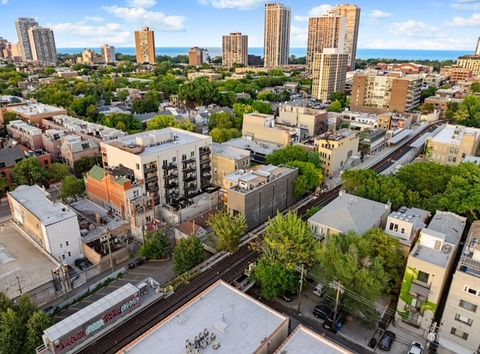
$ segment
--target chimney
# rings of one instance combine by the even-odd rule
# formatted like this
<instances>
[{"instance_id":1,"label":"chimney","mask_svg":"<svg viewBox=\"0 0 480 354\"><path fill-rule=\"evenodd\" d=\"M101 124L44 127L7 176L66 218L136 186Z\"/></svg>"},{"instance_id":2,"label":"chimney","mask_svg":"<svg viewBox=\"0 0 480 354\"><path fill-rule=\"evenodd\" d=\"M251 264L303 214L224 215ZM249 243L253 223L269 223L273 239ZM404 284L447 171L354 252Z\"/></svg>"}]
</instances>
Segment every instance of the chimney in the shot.
<instances>
[{"instance_id":1,"label":"chimney","mask_svg":"<svg viewBox=\"0 0 480 354\"><path fill-rule=\"evenodd\" d=\"M96 217L96 221L97 225L100 225L101 223L101 217L99 212L96 212L95 217Z\"/></svg>"}]
</instances>

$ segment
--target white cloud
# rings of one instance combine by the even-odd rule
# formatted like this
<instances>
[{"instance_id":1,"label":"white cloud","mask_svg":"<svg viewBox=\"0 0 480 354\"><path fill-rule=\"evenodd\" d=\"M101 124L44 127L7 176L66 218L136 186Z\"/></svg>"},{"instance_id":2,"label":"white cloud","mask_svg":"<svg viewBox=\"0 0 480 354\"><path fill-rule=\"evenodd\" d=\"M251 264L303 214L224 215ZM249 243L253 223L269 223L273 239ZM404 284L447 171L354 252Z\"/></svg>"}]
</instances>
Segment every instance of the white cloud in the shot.
<instances>
[{"instance_id":1,"label":"white cloud","mask_svg":"<svg viewBox=\"0 0 480 354\"><path fill-rule=\"evenodd\" d=\"M294 25L291 26L290 37L290 46L293 47L306 47L307 45L308 36L308 32L307 28L303 27L299 27Z\"/></svg>"},{"instance_id":2,"label":"white cloud","mask_svg":"<svg viewBox=\"0 0 480 354\"><path fill-rule=\"evenodd\" d=\"M230 9L245 10L249 10L258 7L266 2L263 0L199 0L200 4L211 6L220 9Z\"/></svg>"},{"instance_id":3,"label":"white cloud","mask_svg":"<svg viewBox=\"0 0 480 354\"><path fill-rule=\"evenodd\" d=\"M457 16L452 19L451 24L455 27L476 27L480 26L480 13L476 13L469 17L465 17Z\"/></svg>"},{"instance_id":4,"label":"white cloud","mask_svg":"<svg viewBox=\"0 0 480 354\"><path fill-rule=\"evenodd\" d=\"M467 11L476 10L480 9L480 1L478 0L457 0L457 1L449 5L456 10L461 11Z\"/></svg>"},{"instance_id":5,"label":"white cloud","mask_svg":"<svg viewBox=\"0 0 480 354\"><path fill-rule=\"evenodd\" d=\"M96 22L94 23L99 23L104 22L105 19L103 17L97 16L86 16L83 18L87 21Z\"/></svg>"},{"instance_id":6,"label":"white cloud","mask_svg":"<svg viewBox=\"0 0 480 354\"><path fill-rule=\"evenodd\" d=\"M413 20L409 20L402 22L394 23L392 27L392 32L395 34L399 34L411 37L417 37L415 36L423 37L427 36L428 37L438 37L439 32L437 27L426 24L425 22Z\"/></svg>"},{"instance_id":7,"label":"white cloud","mask_svg":"<svg viewBox=\"0 0 480 354\"><path fill-rule=\"evenodd\" d=\"M316 17L321 16L325 14L330 10L332 9L332 6L328 4L322 4L312 8L308 13L308 15L296 15L294 16L294 20L300 22L306 22L308 21L310 17Z\"/></svg>"},{"instance_id":8,"label":"white cloud","mask_svg":"<svg viewBox=\"0 0 480 354\"><path fill-rule=\"evenodd\" d=\"M392 15L391 13L380 10L374 9L367 15L371 18L377 20L379 20L391 17Z\"/></svg>"},{"instance_id":9,"label":"white cloud","mask_svg":"<svg viewBox=\"0 0 480 354\"><path fill-rule=\"evenodd\" d=\"M117 23L107 23L103 25L97 25L87 24L84 22L75 22L77 23L68 22L64 23L54 24L50 24L49 27L55 32L55 36L58 37L59 47L63 46L68 47L82 47L87 46L97 47L104 43L108 43L114 45L132 43L133 33L129 31L122 31L123 27ZM97 35L101 32L101 36Z\"/></svg>"},{"instance_id":10,"label":"white cloud","mask_svg":"<svg viewBox=\"0 0 480 354\"><path fill-rule=\"evenodd\" d=\"M128 3L131 7L145 8L149 8L154 6L157 3L156 0L129 0Z\"/></svg>"},{"instance_id":11,"label":"white cloud","mask_svg":"<svg viewBox=\"0 0 480 354\"><path fill-rule=\"evenodd\" d=\"M8 3L8 0L0 0L0 4L5 5Z\"/></svg>"},{"instance_id":12,"label":"white cloud","mask_svg":"<svg viewBox=\"0 0 480 354\"><path fill-rule=\"evenodd\" d=\"M162 12L150 11L140 7L122 7L116 5L112 6L104 6L102 8L112 15L123 20L134 23L138 25L147 25L155 29L163 31L181 31L185 29L185 17L181 16L170 16L166 15Z\"/></svg>"}]
</instances>

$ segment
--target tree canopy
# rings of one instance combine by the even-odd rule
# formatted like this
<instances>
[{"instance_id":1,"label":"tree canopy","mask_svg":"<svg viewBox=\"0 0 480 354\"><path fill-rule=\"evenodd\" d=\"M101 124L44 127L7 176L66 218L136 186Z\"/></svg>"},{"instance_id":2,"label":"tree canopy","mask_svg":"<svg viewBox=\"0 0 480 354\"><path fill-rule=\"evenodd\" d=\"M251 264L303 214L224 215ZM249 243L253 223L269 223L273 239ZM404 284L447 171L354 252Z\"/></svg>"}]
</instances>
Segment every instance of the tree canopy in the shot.
<instances>
[{"instance_id":1,"label":"tree canopy","mask_svg":"<svg viewBox=\"0 0 480 354\"><path fill-rule=\"evenodd\" d=\"M62 180L61 191L60 195L62 199L65 200L69 198L74 198L74 200L77 200L77 197L83 194L85 190L85 184L83 179L78 179L73 176L67 176Z\"/></svg>"},{"instance_id":2,"label":"tree canopy","mask_svg":"<svg viewBox=\"0 0 480 354\"><path fill-rule=\"evenodd\" d=\"M161 129L169 127L173 127L193 132L196 130L196 126L188 120L178 120L172 116L160 115L155 117L147 123L147 130L152 130Z\"/></svg>"},{"instance_id":3,"label":"tree canopy","mask_svg":"<svg viewBox=\"0 0 480 354\"><path fill-rule=\"evenodd\" d=\"M175 248L174 253L174 267L176 275L180 275L190 270L200 263L204 260L204 251L202 243L197 237L188 237L190 238L181 239L179 243Z\"/></svg>"},{"instance_id":4,"label":"tree canopy","mask_svg":"<svg viewBox=\"0 0 480 354\"><path fill-rule=\"evenodd\" d=\"M15 182L18 185L33 185L35 184L42 185L46 182L48 177L46 172L41 165L37 158L31 157L18 162L15 166L12 171Z\"/></svg>"},{"instance_id":5,"label":"tree canopy","mask_svg":"<svg viewBox=\"0 0 480 354\"><path fill-rule=\"evenodd\" d=\"M170 242L164 232L160 231L154 232L149 232L145 234L145 240L144 244L140 247L140 255L148 259L162 259L166 258L170 256L172 251Z\"/></svg>"},{"instance_id":6,"label":"tree canopy","mask_svg":"<svg viewBox=\"0 0 480 354\"><path fill-rule=\"evenodd\" d=\"M209 226L212 228L217 249L233 253L237 250L242 236L247 232L247 225L245 217L242 215L233 216L226 212L220 212L211 216L208 221Z\"/></svg>"}]
</instances>

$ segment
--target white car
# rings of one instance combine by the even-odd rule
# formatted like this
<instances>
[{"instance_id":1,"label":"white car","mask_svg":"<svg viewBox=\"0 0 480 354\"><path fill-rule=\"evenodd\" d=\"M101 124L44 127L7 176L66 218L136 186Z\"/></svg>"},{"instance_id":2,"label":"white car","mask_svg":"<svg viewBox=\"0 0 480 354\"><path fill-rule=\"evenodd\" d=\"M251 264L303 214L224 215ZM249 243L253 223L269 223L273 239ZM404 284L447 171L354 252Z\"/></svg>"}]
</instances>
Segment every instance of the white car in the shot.
<instances>
[{"instance_id":1,"label":"white car","mask_svg":"<svg viewBox=\"0 0 480 354\"><path fill-rule=\"evenodd\" d=\"M424 353L424 349L423 345L415 341L414 340L411 344L410 348L408 352L408 354L422 354Z\"/></svg>"},{"instance_id":2,"label":"white car","mask_svg":"<svg viewBox=\"0 0 480 354\"><path fill-rule=\"evenodd\" d=\"M320 297L324 294L326 289L324 285L325 284L319 283L315 286L315 289L313 290L313 294Z\"/></svg>"}]
</instances>

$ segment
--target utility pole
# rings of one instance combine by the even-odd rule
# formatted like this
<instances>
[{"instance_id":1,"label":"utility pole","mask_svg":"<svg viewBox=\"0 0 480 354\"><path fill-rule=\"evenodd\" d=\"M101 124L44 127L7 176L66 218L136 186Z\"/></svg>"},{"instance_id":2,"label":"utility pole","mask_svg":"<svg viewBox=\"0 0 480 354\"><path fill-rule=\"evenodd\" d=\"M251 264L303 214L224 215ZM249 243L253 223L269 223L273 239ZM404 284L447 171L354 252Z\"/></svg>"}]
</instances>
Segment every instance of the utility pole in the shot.
<instances>
[{"instance_id":1,"label":"utility pole","mask_svg":"<svg viewBox=\"0 0 480 354\"><path fill-rule=\"evenodd\" d=\"M20 279L18 275L16 275L16 277L18 288L18 289L21 296L23 294L21 284Z\"/></svg>"},{"instance_id":2,"label":"utility pole","mask_svg":"<svg viewBox=\"0 0 480 354\"><path fill-rule=\"evenodd\" d=\"M301 264L301 270L300 268L301 275L299 283L299 297L298 304L297 313L300 313L301 304L302 292L303 288L304 270L304 264Z\"/></svg>"},{"instance_id":3,"label":"utility pole","mask_svg":"<svg viewBox=\"0 0 480 354\"><path fill-rule=\"evenodd\" d=\"M342 285L337 281L331 281L333 282L329 285L333 288L336 289L336 297L334 313L332 326L332 330L335 332L336 332L336 324L338 308L340 293L343 293L344 290Z\"/></svg>"},{"instance_id":4,"label":"utility pole","mask_svg":"<svg viewBox=\"0 0 480 354\"><path fill-rule=\"evenodd\" d=\"M109 252L110 264L111 269L111 273L113 273L113 262L111 246L111 234L109 231L107 234L107 239Z\"/></svg>"}]
</instances>

